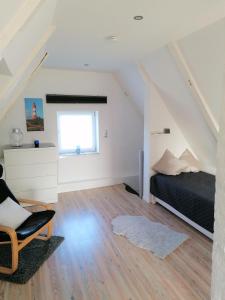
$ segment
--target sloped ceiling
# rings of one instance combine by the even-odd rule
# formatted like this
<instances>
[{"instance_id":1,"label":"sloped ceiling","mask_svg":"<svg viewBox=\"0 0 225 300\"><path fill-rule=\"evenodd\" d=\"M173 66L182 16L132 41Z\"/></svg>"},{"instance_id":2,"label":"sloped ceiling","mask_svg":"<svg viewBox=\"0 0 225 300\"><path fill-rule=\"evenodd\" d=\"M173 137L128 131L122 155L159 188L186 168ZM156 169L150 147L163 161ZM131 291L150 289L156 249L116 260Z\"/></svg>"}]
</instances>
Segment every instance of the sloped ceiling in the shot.
<instances>
[{"instance_id":1,"label":"sloped ceiling","mask_svg":"<svg viewBox=\"0 0 225 300\"><path fill-rule=\"evenodd\" d=\"M0 30L0 120L13 103L26 82L39 65L46 53L45 44L49 37L53 33L53 28L51 24L56 4L56 0L25 0L15 3L11 0L5 3L4 8L8 17L4 19L6 23ZM13 7L12 11L9 10Z\"/></svg>"},{"instance_id":2,"label":"sloped ceiling","mask_svg":"<svg viewBox=\"0 0 225 300\"><path fill-rule=\"evenodd\" d=\"M155 51L150 55L146 59L142 60L142 64L150 80L155 83L162 98L167 108L182 131L185 137L195 152L209 169L215 169L216 153L217 143L215 137L211 131L201 109L194 98L190 88L185 82L173 56L172 56L167 47L164 47L159 50ZM225 20L223 19L178 41L179 45L191 71L210 109L218 123L220 116L220 106L224 96L224 77L225 55ZM140 83L140 72L133 66L119 72L119 76L127 90L134 99L134 103L138 102L138 107L143 114L144 97L143 94L143 82Z\"/></svg>"},{"instance_id":3,"label":"sloped ceiling","mask_svg":"<svg viewBox=\"0 0 225 300\"><path fill-rule=\"evenodd\" d=\"M88 68L96 70L115 70L119 69L127 63L133 62L148 56L150 52L165 45L171 41L181 38L225 16L225 0L172 0L168 1L162 0L125 0L121 1L103 0L97 0L93 1L87 0L64 0L58 2L55 18L55 24L57 29L48 44L49 57L45 64L47 67L64 68L76 68L74 69L87 68L83 64L89 64ZM134 21L134 15L144 15L143 21ZM112 35L118 36L118 41L113 41L106 38Z\"/></svg>"},{"instance_id":4,"label":"sloped ceiling","mask_svg":"<svg viewBox=\"0 0 225 300\"><path fill-rule=\"evenodd\" d=\"M189 89L185 83L176 65L167 48L163 48L152 56L145 64L146 70L153 81L156 85L161 96L169 111L182 131L185 137L199 158L208 169L214 169L216 160L216 141L206 122L200 109L196 103Z\"/></svg>"},{"instance_id":5,"label":"sloped ceiling","mask_svg":"<svg viewBox=\"0 0 225 300\"><path fill-rule=\"evenodd\" d=\"M37 6L32 9L28 3L26 13L31 15L27 16L24 21L20 15L20 18L16 24L13 24L19 29L15 32L13 27L11 30L14 34L11 40L7 43L3 49L1 50L2 44L0 44L1 53L7 64L12 74L14 74L19 69L31 52L35 47L38 41L40 40L44 33L48 31L53 16L55 5L55 0L41 0L43 1L37 0L33 1ZM4 27L0 34L6 29ZM27 1L24 1L24 8ZM21 12L24 15L25 11ZM18 10L18 14L20 13Z\"/></svg>"},{"instance_id":6,"label":"sloped ceiling","mask_svg":"<svg viewBox=\"0 0 225 300\"><path fill-rule=\"evenodd\" d=\"M5 75L12 75L12 74L6 62L5 58L1 58L0 61L0 74L4 76ZM0 84L1 86L1 82Z\"/></svg>"},{"instance_id":7,"label":"sloped ceiling","mask_svg":"<svg viewBox=\"0 0 225 300\"><path fill-rule=\"evenodd\" d=\"M2 2L1 0L0 18L0 31L16 13L17 11L21 6L24 2L24 0L3 0Z\"/></svg>"},{"instance_id":8,"label":"sloped ceiling","mask_svg":"<svg viewBox=\"0 0 225 300\"><path fill-rule=\"evenodd\" d=\"M179 42L180 47L193 74L208 104L215 119L219 123L221 109L220 109L222 100L224 96L225 55L225 19L220 21L192 34L181 40Z\"/></svg>"},{"instance_id":9,"label":"sloped ceiling","mask_svg":"<svg viewBox=\"0 0 225 300\"><path fill-rule=\"evenodd\" d=\"M116 77L117 77L126 94L131 97L141 115L144 115L144 100L146 88L142 77L138 69L138 65L132 64L123 69L119 72L116 73Z\"/></svg>"}]
</instances>

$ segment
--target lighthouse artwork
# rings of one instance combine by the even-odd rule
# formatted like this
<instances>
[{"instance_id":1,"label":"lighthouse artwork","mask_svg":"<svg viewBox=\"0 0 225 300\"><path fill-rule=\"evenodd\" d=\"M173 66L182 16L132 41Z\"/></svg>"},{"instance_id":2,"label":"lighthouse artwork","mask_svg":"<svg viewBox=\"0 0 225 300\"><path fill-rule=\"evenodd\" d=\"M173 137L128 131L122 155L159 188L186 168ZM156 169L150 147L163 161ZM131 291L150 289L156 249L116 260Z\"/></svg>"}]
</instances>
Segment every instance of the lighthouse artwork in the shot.
<instances>
[{"instance_id":1,"label":"lighthouse artwork","mask_svg":"<svg viewBox=\"0 0 225 300\"><path fill-rule=\"evenodd\" d=\"M26 119L27 131L44 131L44 124L43 105L43 100L40 98L26 98L24 99L25 103L25 109Z\"/></svg>"},{"instance_id":2,"label":"lighthouse artwork","mask_svg":"<svg viewBox=\"0 0 225 300\"><path fill-rule=\"evenodd\" d=\"M36 120L37 118L37 113L36 106L35 102L33 102L32 107L32 120Z\"/></svg>"}]
</instances>

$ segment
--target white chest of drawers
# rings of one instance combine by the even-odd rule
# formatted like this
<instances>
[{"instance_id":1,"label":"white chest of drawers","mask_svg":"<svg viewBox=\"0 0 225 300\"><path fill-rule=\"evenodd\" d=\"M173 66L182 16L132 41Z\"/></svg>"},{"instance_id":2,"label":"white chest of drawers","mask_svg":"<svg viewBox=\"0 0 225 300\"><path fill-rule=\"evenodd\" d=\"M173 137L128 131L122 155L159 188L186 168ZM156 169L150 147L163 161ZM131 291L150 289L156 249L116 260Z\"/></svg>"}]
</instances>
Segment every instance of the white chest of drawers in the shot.
<instances>
[{"instance_id":1,"label":"white chest of drawers","mask_svg":"<svg viewBox=\"0 0 225 300\"><path fill-rule=\"evenodd\" d=\"M25 145L20 148L5 148L4 153L5 179L9 187L18 198L24 198L37 200L49 203L57 202L57 152L56 147L52 144L41 144L39 148L35 148L31 145Z\"/></svg>"}]
</instances>

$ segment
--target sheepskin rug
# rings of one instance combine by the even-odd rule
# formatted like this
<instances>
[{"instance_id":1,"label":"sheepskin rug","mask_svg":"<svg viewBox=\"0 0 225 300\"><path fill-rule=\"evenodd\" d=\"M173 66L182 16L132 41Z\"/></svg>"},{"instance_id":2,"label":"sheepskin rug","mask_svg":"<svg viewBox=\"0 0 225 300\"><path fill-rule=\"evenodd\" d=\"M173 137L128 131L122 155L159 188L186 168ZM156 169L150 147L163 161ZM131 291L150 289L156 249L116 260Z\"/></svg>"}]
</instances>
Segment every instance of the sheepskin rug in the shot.
<instances>
[{"instance_id":1,"label":"sheepskin rug","mask_svg":"<svg viewBox=\"0 0 225 300\"><path fill-rule=\"evenodd\" d=\"M147 218L143 216L136 216L124 215L116 217L112 221L113 231L115 234L125 236L130 242L139 247L150 251L159 258L163 259L171 253L185 241L189 238L186 234L177 232L171 229L167 226L160 223L152 222Z\"/></svg>"}]
</instances>

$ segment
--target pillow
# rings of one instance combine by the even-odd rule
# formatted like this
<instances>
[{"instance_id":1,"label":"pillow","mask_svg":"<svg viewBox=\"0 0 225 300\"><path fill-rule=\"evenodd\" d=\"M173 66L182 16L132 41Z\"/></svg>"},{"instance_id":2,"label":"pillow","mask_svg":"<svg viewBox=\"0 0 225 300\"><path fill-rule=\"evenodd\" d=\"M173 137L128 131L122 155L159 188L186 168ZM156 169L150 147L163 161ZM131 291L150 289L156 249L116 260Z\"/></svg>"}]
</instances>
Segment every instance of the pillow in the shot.
<instances>
[{"instance_id":1,"label":"pillow","mask_svg":"<svg viewBox=\"0 0 225 300\"><path fill-rule=\"evenodd\" d=\"M7 199L3 201L0 205L0 225L11 227L11 228L16 229L32 214L14 201L9 197Z\"/></svg>"},{"instance_id":2,"label":"pillow","mask_svg":"<svg viewBox=\"0 0 225 300\"><path fill-rule=\"evenodd\" d=\"M188 167L188 165L186 161L180 160L173 155L169 150L166 150L161 158L152 168L154 171L167 175L177 175L181 173L182 171Z\"/></svg>"},{"instance_id":3,"label":"pillow","mask_svg":"<svg viewBox=\"0 0 225 300\"><path fill-rule=\"evenodd\" d=\"M199 172L200 170L200 163L187 148L182 154L179 159L186 162L188 165L186 169L182 171L185 172Z\"/></svg>"}]
</instances>

